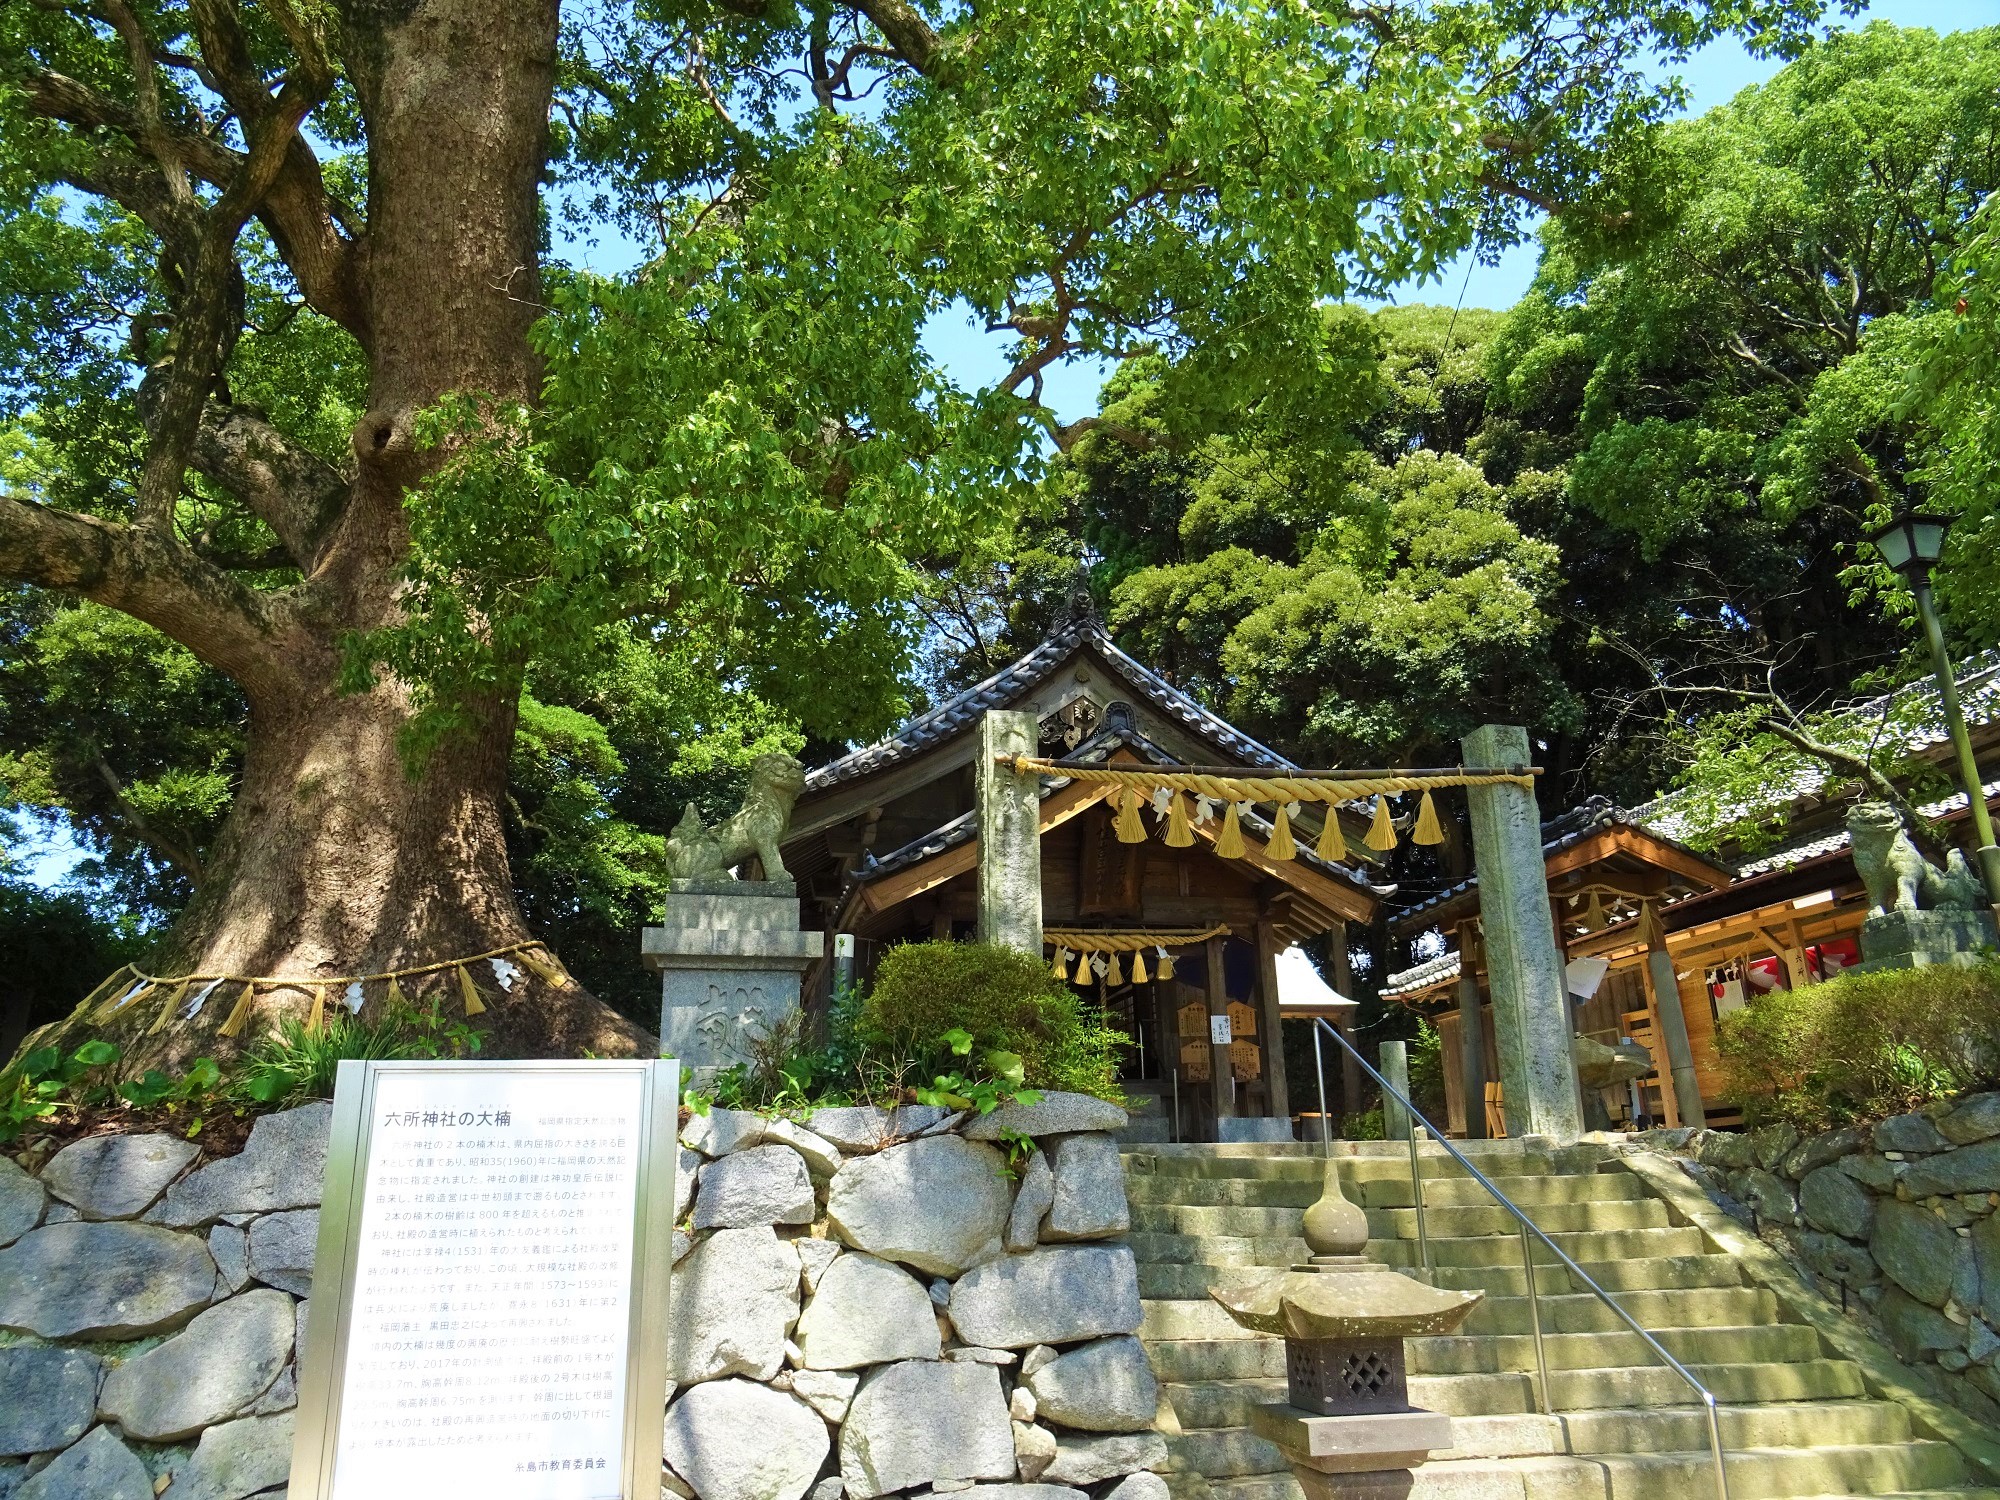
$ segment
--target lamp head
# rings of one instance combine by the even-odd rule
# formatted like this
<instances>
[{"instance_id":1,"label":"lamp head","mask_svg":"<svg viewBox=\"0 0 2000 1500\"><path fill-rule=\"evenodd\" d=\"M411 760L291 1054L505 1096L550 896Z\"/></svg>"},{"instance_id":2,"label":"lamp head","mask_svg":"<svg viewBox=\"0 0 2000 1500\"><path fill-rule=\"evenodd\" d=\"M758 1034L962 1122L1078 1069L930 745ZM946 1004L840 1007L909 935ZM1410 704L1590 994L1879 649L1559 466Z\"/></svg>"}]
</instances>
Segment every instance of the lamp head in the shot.
<instances>
[{"instance_id":1,"label":"lamp head","mask_svg":"<svg viewBox=\"0 0 2000 1500\"><path fill-rule=\"evenodd\" d=\"M1907 511L1897 515L1885 525L1868 534L1866 539L1876 547L1890 567L1913 583L1926 579L1941 556L1944 537L1951 523L1951 516L1935 512Z\"/></svg>"}]
</instances>

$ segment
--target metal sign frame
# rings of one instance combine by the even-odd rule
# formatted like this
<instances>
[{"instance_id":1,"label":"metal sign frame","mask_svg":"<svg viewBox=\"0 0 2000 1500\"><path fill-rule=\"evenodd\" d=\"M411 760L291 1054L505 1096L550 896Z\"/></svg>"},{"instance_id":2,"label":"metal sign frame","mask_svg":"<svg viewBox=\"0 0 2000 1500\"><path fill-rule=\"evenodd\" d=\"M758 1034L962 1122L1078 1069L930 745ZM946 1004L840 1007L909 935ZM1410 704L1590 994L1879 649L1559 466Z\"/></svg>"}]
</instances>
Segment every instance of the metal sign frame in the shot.
<instances>
[{"instance_id":1,"label":"metal sign frame","mask_svg":"<svg viewBox=\"0 0 2000 1500\"><path fill-rule=\"evenodd\" d=\"M628 1290L625 1404L620 1494L627 1500L654 1500L658 1493L660 1432L666 1397L675 1175L678 1157L679 1064L671 1059L460 1061L341 1061L338 1067L306 1343L298 1353L298 1402L289 1491L292 1500L330 1500L338 1442L363 1204L374 1132L376 1083L386 1073L642 1074L631 1284Z\"/></svg>"}]
</instances>

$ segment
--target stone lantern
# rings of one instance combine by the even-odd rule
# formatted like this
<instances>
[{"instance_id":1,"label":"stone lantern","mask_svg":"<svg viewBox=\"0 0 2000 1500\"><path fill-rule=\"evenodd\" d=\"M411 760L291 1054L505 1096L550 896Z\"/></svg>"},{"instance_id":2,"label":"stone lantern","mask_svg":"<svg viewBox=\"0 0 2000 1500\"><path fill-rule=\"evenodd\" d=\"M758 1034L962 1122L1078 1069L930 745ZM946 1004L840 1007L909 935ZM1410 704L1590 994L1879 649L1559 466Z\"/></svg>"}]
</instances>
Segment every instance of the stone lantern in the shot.
<instances>
[{"instance_id":1,"label":"stone lantern","mask_svg":"<svg viewBox=\"0 0 2000 1500\"><path fill-rule=\"evenodd\" d=\"M1368 1231L1363 1211L1342 1197L1334 1160L1327 1160L1322 1197L1305 1212L1303 1230L1311 1255L1308 1262L1245 1287L1210 1292L1240 1326L1285 1339L1289 1401L1259 1405L1252 1413L1251 1428L1279 1447L1309 1500L1403 1500L1413 1485L1412 1470L1434 1450L1451 1447L1450 1417L1409 1405L1403 1339L1456 1332L1484 1293L1436 1289L1363 1257Z\"/></svg>"}]
</instances>

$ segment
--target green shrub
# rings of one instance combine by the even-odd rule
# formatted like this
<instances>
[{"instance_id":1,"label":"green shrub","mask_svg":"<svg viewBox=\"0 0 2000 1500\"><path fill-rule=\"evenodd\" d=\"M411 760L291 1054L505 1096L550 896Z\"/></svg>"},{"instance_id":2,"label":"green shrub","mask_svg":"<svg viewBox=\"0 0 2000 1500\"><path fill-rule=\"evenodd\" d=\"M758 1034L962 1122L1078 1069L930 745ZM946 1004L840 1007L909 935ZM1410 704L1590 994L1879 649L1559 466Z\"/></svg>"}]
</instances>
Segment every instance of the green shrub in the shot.
<instances>
[{"instance_id":1,"label":"green shrub","mask_svg":"<svg viewBox=\"0 0 2000 1500\"><path fill-rule=\"evenodd\" d=\"M909 1062L924 1081L955 1066L952 1048L941 1039L957 1029L970 1034L979 1053L998 1051L1018 1054L1029 1088L1079 1092L1121 1103L1117 1048L1129 1040L1095 1014L1035 956L992 945L926 941L892 948L882 959L860 1011L857 1028L878 1047Z\"/></svg>"},{"instance_id":2,"label":"green shrub","mask_svg":"<svg viewBox=\"0 0 2000 1500\"><path fill-rule=\"evenodd\" d=\"M1886 1116L2000 1079L2000 963L1990 961L1969 969L1936 967L1844 974L1822 984L1761 994L1723 1020L1717 1042L1731 1093L1752 1120L1787 1120L1805 1129Z\"/></svg>"},{"instance_id":3,"label":"green shrub","mask_svg":"<svg viewBox=\"0 0 2000 1500\"><path fill-rule=\"evenodd\" d=\"M241 1079L242 1092L256 1104L283 1107L333 1095L338 1065L343 1060L435 1059L466 1057L480 1049L480 1034L464 1022L447 1016L434 1003L430 1008L398 1007L385 1011L377 1021L367 1022L341 1008L331 1010L317 1033L292 1017L282 1021L276 1034L267 1036L246 1054Z\"/></svg>"}]
</instances>

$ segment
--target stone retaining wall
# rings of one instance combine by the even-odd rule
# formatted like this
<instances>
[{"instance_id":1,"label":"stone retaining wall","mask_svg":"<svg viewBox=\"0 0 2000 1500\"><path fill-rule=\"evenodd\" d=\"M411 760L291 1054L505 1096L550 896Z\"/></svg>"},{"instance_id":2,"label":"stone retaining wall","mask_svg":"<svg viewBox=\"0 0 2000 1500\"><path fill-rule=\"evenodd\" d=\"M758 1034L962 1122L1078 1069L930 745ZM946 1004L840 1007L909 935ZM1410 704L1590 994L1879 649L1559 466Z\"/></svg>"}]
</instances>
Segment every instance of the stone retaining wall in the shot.
<instances>
[{"instance_id":1,"label":"stone retaining wall","mask_svg":"<svg viewBox=\"0 0 2000 1500\"><path fill-rule=\"evenodd\" d=\"M1904 1360L1930 1376L1938 1393L1978 1418L2000 1426L2000 1152L2000 1093L1983 1093L1880 1121L1805 1137L1784 1124L1744 1134L1698 1132L1685 1142L1688 1169L1717 1202L1785 1250L1809 1283L1880 1331Z\"/></svg>"},{"instance_id":2,"label":"stone retaining wall","mask_svg":"<svg viewBox=\"0 0 2000 1500\"><path fill-rule=\"evenodd\" d=\"M988 1500L1165 1500L1166 1446L1152 1429L1159 1393L1137 1335L1141 1311L1117 1142L1124 1112L1086 1096L1053 1094L976 1119L929 1107L821 1109L802 1124L720 1109L690 1120L681 1153L662 1493L714 1500L839 1500L977 1490ZM329 1105L317 1104L258 1120L241 1155L208 1162L192 1144L164 1135L98 1137L64 1147L34 1176L0 1157L0 1500L246 1500L284 1495L317 1229ZM1032 1136L1036 1149L1009 1175L1003 1133Z\"/></svg>"}]
</instances>

